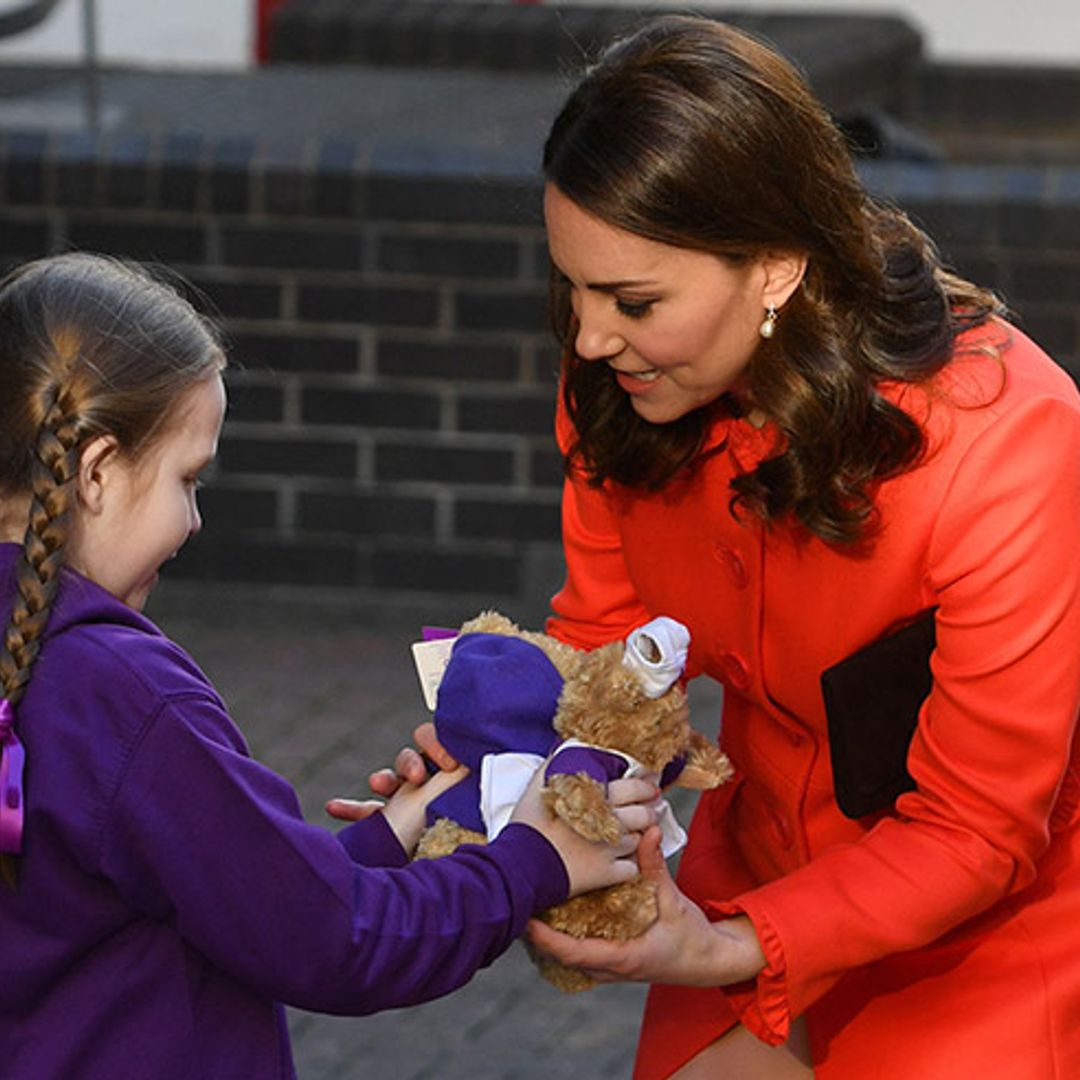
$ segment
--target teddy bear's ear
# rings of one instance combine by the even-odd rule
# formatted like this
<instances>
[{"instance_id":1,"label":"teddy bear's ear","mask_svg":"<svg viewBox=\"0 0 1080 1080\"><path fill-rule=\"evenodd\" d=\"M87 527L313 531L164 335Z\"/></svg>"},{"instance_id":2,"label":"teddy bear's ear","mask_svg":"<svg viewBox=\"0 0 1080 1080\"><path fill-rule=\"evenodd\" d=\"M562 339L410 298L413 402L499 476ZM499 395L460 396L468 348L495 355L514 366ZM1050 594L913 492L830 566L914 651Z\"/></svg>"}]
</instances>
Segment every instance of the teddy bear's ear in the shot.
<instances>
[{"instance_id":1,"label":"teddy bear's ear","mask_svg":"<svg viewBox=\"0 0 1080 1080\"><path fill-rule=\"evenodd\" d=\"M484 633L501 634L509 636L518 636L521 632L517 626L508 618L495 610L486 610L464 623L461 628L461 633Z\"/></svg>"}]
</instances>

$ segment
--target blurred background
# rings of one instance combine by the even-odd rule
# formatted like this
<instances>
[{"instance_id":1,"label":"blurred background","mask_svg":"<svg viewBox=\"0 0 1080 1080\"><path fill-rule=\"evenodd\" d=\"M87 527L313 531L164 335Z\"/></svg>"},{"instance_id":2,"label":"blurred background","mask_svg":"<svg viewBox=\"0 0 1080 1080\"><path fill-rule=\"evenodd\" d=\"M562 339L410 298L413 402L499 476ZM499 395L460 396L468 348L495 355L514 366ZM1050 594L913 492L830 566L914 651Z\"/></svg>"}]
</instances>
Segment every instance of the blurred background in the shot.
<instances>
[{"instance_id":1,"label":"blurred background","mask_svg":"<svg viewBox=\"0 0 1080 1080\"><path fill-rule=\"evenodd\" d=\"M0 264L79 247L161 263L187 278L197 303L221 321L231 347L230 407L217 468L201 498L207 527L168 568L150 612L197 657L221 689L257 756L293 780L313 821L330 794L363 794L366 771L388 762L423 714L407 646L424 622L456 625L484 607L499 607L525 626L539 627L561 576L558 506L561 467L551 434L557 360L547 325L538 161L543 135L575 75L600 44L650 11L679 9L678 3L530 3L436 0L0 0ZM845 0L772 2L693 5L766 37L800 65L849 135L866 184L926 225L953 266L1004 295L1019 322L1076 378L1080 373L1080 15L1074 0ZM518 949L448 1001L360 1021L291 1015L303 1080L356 1077L389 1064L399 1078L628 1077L642 995L640 987L608 988L568 1000L541 984ZM693 687L696 726L715 732L719 692Z\"/></svg>"}]
</instances>

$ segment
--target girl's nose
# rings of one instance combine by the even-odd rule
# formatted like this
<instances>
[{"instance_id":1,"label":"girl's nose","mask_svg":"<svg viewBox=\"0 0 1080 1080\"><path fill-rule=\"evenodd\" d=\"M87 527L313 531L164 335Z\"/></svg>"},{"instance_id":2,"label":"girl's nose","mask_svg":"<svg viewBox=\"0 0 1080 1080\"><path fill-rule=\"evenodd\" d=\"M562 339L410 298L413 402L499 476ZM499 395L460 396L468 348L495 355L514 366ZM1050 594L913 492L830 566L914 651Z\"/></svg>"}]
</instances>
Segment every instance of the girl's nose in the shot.
<instances>
[{"instance_id":1,"label":"girl's nose","mask_svg":"<svg viewBox=\"0 0 1080 1080\"><path fill-rule=\"evenodd\" d=\"M612 358L620 354L626 346L626 342L608 320L590 304L579 304L577 314L578 326L575 338L575 349L578 356L585 360L604 360Z\"/></svg>"}]
</instances>

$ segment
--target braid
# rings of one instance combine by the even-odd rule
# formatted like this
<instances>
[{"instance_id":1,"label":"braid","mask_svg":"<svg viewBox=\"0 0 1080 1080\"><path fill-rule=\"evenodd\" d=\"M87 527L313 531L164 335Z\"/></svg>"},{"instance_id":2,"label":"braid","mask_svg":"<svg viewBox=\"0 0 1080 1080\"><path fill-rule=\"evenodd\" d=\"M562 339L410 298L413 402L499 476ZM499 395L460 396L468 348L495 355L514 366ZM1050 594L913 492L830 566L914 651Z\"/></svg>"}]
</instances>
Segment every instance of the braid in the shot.
<instances>
[{"instance_id":1,"label":"braid","mask_svg":"<svg viewBox=\"0 0 1080 1080\"><path fill-rule=\"evenodd\" d=\"M24 539L23 554L16 567L17 593L0 652L0 683L5 697L14 705L20 700L28 682L59 585L64 546L68 538L70 513L73 502L79 451L77 418L70 393L57 392L40 428L32 464L32 493L28 525Z\"/></svg>"}]
</instances>

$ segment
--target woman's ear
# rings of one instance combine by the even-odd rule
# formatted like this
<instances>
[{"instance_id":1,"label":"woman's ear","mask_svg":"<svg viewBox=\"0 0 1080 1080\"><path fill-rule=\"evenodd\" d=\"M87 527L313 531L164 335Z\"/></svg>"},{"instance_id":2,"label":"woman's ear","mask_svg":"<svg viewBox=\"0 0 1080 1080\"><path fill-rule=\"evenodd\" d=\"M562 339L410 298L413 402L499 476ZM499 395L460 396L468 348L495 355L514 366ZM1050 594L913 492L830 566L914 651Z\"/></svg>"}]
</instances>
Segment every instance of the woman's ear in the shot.
<instances>
[{"instance_id":1,"label":"woman's ear","mask_svg":"<svg viewBox=\"0 0 1080 1080\"><path fill-rule=\"evenodd\" d=\"M808 257L805 252L793 251L767 251L761 257L761 265L764 275L762 298L763 308L773 307L779 310L786 304L803 279L808 265Z\"/></svg>"},{"instance_id":2,"label":"woman's ear","mask_svg":"<svg viewBox=\"0 0 1080 1080\"><path fill-rule=\"evenodd\" d=\"M103 506L112 466L116 462L118 442L114 435L102 435L95 438L84 447L80 454L77 482L77 491L80 504L89 513L99 513Z\"/></svg>"}]
</instances>

